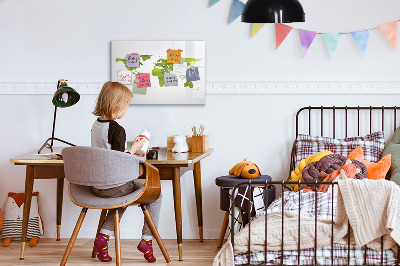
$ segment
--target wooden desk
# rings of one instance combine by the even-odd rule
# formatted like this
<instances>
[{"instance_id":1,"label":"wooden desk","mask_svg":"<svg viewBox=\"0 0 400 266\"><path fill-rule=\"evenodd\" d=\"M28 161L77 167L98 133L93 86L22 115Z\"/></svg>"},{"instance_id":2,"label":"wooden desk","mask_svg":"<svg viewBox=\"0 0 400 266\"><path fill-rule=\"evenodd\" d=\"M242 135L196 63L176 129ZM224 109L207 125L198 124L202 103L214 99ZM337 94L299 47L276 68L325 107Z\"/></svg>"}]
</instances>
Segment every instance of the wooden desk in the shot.
<instances>
[{"instance_id":1,"label":"wooden desk","mask_svg":"<svg viewBox=\"0 0 400 266\"><path fill-rule=\"evenodd\" d=\"M64 174L63 159L53 159L57 156L48 156L32 155L37 154L37 150L17 157L10 159L10 162L16 165L26 165L26 172L23 216L21 240L21 248L20 259L24 259L24 254L25 248L31 202L34 179L57 179L57 210L56 214L57 220L57 241L60 241L60 234L62 211L63 192L64 182ZM42 153L50 153L50 150L46 150L44 149ZM56 152L60 152L62 150L54 148Z\"/></svg>"},{"instance_id":2,"label":"wooden desk","mask_svg":"<svg viewBox=\"0 0 400 266\"><path fill-rule=\"evenodd\" d=\"M181 195L180 178L187 170L193 170L194 185L197 211L200 241L203 241L203 227L202 204L201 179L201 174L200 161L212 153L214 149L210 149L203 153L189 153L177 154L161 149L157 160L147 160L147 162L158 168L161 180L171 180L173 184L173 190L175 214L179 260L182 260L182 222ZM25 193L22 230L21 243L21 253L20 258L24 259L24 252L25 248L28 223L34 179L44 179L57 178L57 240L60 240L60 234L63 196L64 176L63 159L36 155L37 151L32 152L10 159L10 162L16 165L26 165ZM54 151L60 153L61 148L54 148ZM41 153L46 153L51 151L45 150Z\"/></svg>"}]
</instances>

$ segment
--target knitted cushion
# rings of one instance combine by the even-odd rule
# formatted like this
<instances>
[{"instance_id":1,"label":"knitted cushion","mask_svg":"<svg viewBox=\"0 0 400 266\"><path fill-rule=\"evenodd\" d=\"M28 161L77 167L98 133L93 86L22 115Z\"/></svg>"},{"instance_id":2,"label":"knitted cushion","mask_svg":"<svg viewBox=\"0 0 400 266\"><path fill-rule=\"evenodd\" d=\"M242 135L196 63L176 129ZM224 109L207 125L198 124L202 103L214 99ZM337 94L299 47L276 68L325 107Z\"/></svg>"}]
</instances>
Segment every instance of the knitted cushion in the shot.
<instances>
[{"instance_id":1,"label":"knitted cushion","mask_svg":"<svg viewBox=\"0 0 400 266\"><path fill-rule=\"evenodd\" d=\"M377 131L379 132L372 133L363 137L356 137L341 139L335 139L327 137L312 136L308 135L299 134L296 140L296 149L295 166L302 160L316 153L324 150L328 150L334 153L339 154L346 156L354 149L358 146L362 146L364 153L364 159L372 162L376 162L380 160L384 147L384 135L383 131Z\"/></svg>"},{"instance_id":2,"label":"knitted cushion","mask_svg":"<svg viewBox=\"0 0 400 266\"><path fill-rule=\"evenodd\" d=\"M344 165L348 159L340 154L333 154L322 157L319 161L308 164L303 170L302 174L304 181L314 182L315 180L322 181L324 177L321 177L320 173L323 172L329 174L336 170L340 169ZM360 172L356 174L355 179L362 179L367 178L368 174L367 168L364 164L357 160L351 159L352 164L356 165L356 168L360 169ZM307 185L308 189L309 188L314 186Z\"/></svg>"}]
</instances>

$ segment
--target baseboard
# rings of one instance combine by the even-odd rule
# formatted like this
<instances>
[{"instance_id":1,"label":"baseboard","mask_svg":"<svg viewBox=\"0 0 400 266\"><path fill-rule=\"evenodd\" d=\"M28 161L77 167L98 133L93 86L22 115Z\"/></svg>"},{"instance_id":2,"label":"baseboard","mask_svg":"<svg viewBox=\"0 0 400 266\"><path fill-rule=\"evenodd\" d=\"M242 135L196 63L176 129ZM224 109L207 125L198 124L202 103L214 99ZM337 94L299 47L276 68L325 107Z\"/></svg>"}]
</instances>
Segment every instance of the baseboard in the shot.
<instances>
[{"instance_id":1,"label":"baseboard","mask_svg":"<svg viewBox=\"0 0 400 266\"><path fill-rule=\"evenodd\" d=\"M298 94L400 94L400 81L270 81L259 81L255 82L251 81L247 82L243 81L210 81L206 83L206 94ZM19 94L53 94L55 90L56 82L52 83L34 82L30 83L26 82L21 83L15 82L13 83L0 83L0 94L8 95ZM74 83L72 82L68 84L74 88L82 95L97 95L101 89L103 82L86 82Z\"/></svg>"}]
</instances>

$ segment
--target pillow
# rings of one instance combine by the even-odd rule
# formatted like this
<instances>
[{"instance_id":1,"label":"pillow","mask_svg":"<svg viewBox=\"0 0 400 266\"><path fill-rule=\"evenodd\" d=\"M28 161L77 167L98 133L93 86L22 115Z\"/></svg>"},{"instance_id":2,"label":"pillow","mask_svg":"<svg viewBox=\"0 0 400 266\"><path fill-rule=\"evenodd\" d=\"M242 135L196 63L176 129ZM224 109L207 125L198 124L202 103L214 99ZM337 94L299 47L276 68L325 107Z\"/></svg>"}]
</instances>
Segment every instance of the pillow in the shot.
<instances>
[{"instance_id":1,"label":"pillow","mask_svg":"<svg viewBox=\"0 0 400 266\"><path fill-rule=\"evenodd\" d=\"M364 151L364 159L371 162L378 162L381 157L384 147L384 135L383 131L377 131L379 132L372 133L363 137L354 137L342 139L335 139L327 137L321 137L299 134L296 140L296 145L295 149L296 153L295 164L296 165L303 159L311 155L324 150L328 150L336 154L340 154L346 156L353 150L358 146L362 147Z\"/></svg>"},{"instance_id":2,"label":"pillow","mask_svg":"<svg viewBox=\"0 0 400 266\"><path fill-rule=\"evenodd\" d=\"M400 185L400 127L398 128L397 128L393 135L392 139L387 143L383 152L383 156L389 154L391 154L391 167L388 174L390 176L390 180L395 182L396 184Z\"/></svg>"},{"instance_id":3,"label":"pillow","mask_svg":"<svg viewBox=\"0 0 400 266\"><path fill-rule=\"evenodd\" d=\"M294 181L303 180L302 175L303 168L310 163L318 161L324 156L332 154L332 152L328 151L321 151L321 152L314 154L310 156L305 159L301 160L297 166L291 173L291 175L289 179L290 181ZM293 185L295 184L291 185L294 189L296 191L298 191L298 185Z\"/></svg>"},{"instance_id":4,"label":"pillow","mask_svg":"<svg viewBox=\"0 0 400 266\"><path fill-rule=\"evenodd\" d=\"M319 161L308 164L303 170L302 174L304 181L313 182L317 180L322 181L329 175L336 171L338 175L340 172L339 170L344 166L342 165L350 164L354 166L357 171L355 173L352 177L358 179L362 179L367 178L368 172L366 167L363 163L358 160L354 159L349 159L339 154L332 154L323 157ZM313 189L315 187L312 185L303 185L302 188L309 188ZM330 186L326 186L326 190L327 188Z\"/></svg>"},{"instance_id":5,"label":"pillow","mask_svg":"<svg viewBox=\"0 0 400 266\"><path fill-rule=\"evenodd\" d=\"M389 170L389 169L391 165L391 154L388 154L383 157L379 162L375 163L368 161L363 159L363 151L361 147L362 146L359 146L353 150L348 156L347 158L352 159L354 159L360 161L366 165L368 172L368 179L373 179L375 180L384 179Z\"/></svg>"}]
</instances>

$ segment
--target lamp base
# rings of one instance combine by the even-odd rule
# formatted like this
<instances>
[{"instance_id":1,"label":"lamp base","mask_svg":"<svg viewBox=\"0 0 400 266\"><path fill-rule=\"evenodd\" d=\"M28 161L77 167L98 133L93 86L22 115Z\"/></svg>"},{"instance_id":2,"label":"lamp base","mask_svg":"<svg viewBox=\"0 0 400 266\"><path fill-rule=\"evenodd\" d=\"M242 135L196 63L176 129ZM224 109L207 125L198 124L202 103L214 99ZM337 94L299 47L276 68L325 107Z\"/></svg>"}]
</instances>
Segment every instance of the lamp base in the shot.
<instances>
[{"instance_id":1,"label":"lamp base","mask_svg":"<svg viewBox=\"0 0 400 266\"><path fill-rule=\"evenodd\" d=\"M40 154L42 150L46 147L46 148L50 148L51 152L53 152L53 147L52 149L53 141L56 140L63 143L67 144L71 146L76 146L76 145L60 139L58 138L50 137L52 138L48 138L38 151L38 154ZM51 141L51 144L48 143Z\"/></svg>"}]
</instances>

